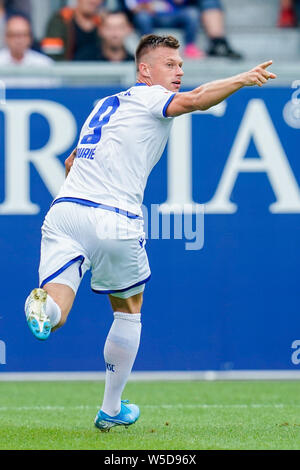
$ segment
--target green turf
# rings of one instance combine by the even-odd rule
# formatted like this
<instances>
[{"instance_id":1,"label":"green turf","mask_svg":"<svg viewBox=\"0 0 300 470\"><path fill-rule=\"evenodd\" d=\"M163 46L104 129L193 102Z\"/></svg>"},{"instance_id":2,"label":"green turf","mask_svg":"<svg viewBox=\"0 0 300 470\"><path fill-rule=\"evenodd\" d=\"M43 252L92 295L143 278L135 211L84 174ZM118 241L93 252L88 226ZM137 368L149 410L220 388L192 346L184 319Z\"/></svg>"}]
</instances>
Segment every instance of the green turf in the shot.
<instances>
[{"instance_id":1,"label":"green turf","mask_svg":"<svg viewBox=\"0 0 300 470\"><path fill-rule=\"evenodd\" d=\"M0 382L0 449L144 449L148 450L225 449L300 449L300 383L294 382L131 382L127 385L124 396L141 407L141 416L137 423L127 429L120 427L114 428L108 433L100 433L92 424L103 393L103 383L87 382Z\"/></svg>"}]
</instances>

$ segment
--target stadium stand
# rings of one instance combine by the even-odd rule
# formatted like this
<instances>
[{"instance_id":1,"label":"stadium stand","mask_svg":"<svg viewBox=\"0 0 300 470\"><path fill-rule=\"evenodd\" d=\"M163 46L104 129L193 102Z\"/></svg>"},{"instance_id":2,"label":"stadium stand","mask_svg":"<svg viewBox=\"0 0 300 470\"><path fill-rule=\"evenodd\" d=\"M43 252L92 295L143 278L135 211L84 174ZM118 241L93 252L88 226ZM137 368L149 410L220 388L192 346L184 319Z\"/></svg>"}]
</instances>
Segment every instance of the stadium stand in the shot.
<instances>
[{"instance_id":1,"label":"stadium stand","mask_svg":"<svg viewBox=\"0 0 300 470\"><path fill-rule=\"evenodd\" d=\"M299 28L278 28L285 1L277 0L271 0L265 3L258 0L251 0L251 2L243 2L243 9L240 0L222 0L222 6L224 13L225 26L224 31L231 49L242 53L245 60L259 60L267 56L272 57L276 60L288 62L299 58L300 41L299 40ZM61 1L63 0L43 1L43 9L40 0L31 0L31 12L34 34L36 38L40 40L45 36L46 26L54 12L63 7L73 8L77 0ZM201 50L209 50L210 44L210 28L204 14L204 25L198 36L197 45ZM119 0L107 0L104 7L111 10L119 7ZM0 6L0 47L1 45L1 23L3 28L3 12L1 16L1 1ZM294 4L295 10L299 9L299 1L295 0ZM170 32L175 32L183 40L181 32L174 29ZM131 50L134 50L135 43L133 39ZM198 0L203 3L208 0Z\"/></svg>"},{"instance_id":2,"label":"stadium stand","mask_svg":"<svg viewBox=\"0 0 300 470\"><path fill-rule=\"evenodd\" d=\"M277 26L277 21L280 4L279 0L273 0L266 2L262 2L259 0L251 0L251 2L243 2L243 7L242 9L240 0L223 0L223 3L226 15L226 28L229 40L233 47L243 51L247 60L259 60L269 56L275 61L282 61L287 62L299 59L300 44L299 43L299 32L298 28L280 29Z\"/></svg>"}]
</instances>

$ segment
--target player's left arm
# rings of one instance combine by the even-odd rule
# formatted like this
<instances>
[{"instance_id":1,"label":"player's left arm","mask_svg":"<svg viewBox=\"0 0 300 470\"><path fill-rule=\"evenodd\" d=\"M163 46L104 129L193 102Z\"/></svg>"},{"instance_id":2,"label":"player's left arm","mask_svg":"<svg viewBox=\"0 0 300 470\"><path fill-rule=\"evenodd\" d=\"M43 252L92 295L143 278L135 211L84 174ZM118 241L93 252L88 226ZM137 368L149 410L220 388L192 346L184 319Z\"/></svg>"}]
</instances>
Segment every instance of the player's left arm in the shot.
<instances>
[{"instance_id":1,"label":"player's left arm","mask_svg":"<svg viewBox=\"0 0 300 470\"><path fill-rule=\"evenodd\" d=\"M177 93L168 106L165 114L169 117L173 117L198 110L206 110L216 105L243 87L256 85L261 86L266 83L269 79L273 79L277 78L275 74L266 70L272 63L271 60L257 66L251 70L232 77L207 83L189 92Z\"/></svg>"},{"instance_id":2,"label":"player's left arm","mask_svg":"<svg viewBox=\"0 0 300 470\"><path fill-rule=\"evenodd\" d=\"M75 148L72 152L67 158L65 161L65 176L67 177L69 173L74 162L74 160L76 156L77 148Z\"/></svg>"}]
</instances>

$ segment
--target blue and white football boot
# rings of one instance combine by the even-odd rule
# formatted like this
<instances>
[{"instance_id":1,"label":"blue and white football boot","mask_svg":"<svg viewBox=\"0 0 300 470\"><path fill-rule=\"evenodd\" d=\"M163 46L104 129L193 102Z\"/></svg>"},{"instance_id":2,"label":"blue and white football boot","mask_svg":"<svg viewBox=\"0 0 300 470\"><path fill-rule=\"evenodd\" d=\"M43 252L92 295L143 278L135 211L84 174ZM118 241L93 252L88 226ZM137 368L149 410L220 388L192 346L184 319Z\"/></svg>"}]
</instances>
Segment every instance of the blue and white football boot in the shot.
<instances>
[{"instance_id":1,"label":"blue and white football boot","mask_svg":"<svg viewBox=\"0 0 300 470\"><path fill-rule=\"evenodd\" d=\"M101 410L98 412L94 422L95 426L103 432L108 432L112 427L116 426L123 425L127 428L130 425L136 422L140 415L140 411L138 406L134 404L129 404L129 400L121 400L121 409L119 414L113 417L108 415Z\"/></svg>"},{"instance_id":2,"label":"blue and white football boot","mask_svg":"<svg viewBox=\"0 0 300 470\"><path fill-rule=\"evenodd\" d=\"M46 314L46 307L47 293L44 289L36 288L31 292L26 301L25 306L25 312L28 326L31 331L35 337L39 340L46 340L49 336L51 332L51 326L49 317Z\"/></svg>"}]
</instances>

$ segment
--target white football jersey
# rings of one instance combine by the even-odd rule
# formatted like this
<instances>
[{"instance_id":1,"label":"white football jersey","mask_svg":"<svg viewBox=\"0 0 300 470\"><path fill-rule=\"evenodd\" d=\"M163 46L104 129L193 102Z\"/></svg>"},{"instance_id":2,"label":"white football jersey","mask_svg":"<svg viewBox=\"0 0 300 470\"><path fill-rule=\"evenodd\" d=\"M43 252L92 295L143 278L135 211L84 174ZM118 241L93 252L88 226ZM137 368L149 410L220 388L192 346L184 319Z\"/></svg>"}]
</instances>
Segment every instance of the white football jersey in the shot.
<instances>
[{"instance_id":1,"label":"white football jersey","mask_svg":"<svg viewBox=\"0 0 300 470\"><path fill-rule=\"evenodd\" d=\"M159 85L151 86L138 83L126 91L101 99L83 125L77 148L77 154L70 172L63 185L56 199L63 198L76 198L119 208L140 215L144 192L148 177L155 164L159 161L168 139L173 119L166 117L166 109L176 93L170 91Z\"/></svg>"}]
</instances>

